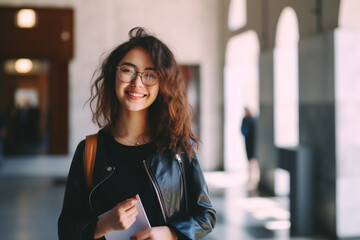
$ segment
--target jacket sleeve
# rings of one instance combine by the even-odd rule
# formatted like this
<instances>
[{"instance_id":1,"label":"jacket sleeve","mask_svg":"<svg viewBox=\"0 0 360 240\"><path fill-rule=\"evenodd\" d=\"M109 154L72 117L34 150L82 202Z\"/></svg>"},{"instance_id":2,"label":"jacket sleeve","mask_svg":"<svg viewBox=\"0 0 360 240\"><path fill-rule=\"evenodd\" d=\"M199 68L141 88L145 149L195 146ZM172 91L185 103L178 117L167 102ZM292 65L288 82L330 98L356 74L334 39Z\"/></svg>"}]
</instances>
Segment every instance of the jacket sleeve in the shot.
<instances>
[{"instance_id":1,"label":"jacket sleeve","mask_svg":"<svg viewBox=\"0 0 360 240\"><path fill-rule=\"evenodd\" d=\"M214 229L216 221L216 212L211 203L208 189L201 166L199 162L196 153L189 163L188 168L185 168L186 183L188 200L189 216L184 219L180 219L174 222L169 223L169 227L174 230L177 234L180 240L185 239L190 240L202 238L208 234Z\"/></svg>"},{"instance_id":2,"label":"jacket sleeve","mask_svg":"<svg viewBox=\"0 0 360 240\"><path fill-rule=\"evenodd\" d=\"M88 199L89 191L85 181L83 160L85 144L85 141L81 141L78 145L72 161L67 180L63 205L61 213L58 222L58 234L59 240L68 240L72 239L81 240L93 240L95 227L98 220L97 216L93 216L90 207Z\"/></svg>"}]
</instances>

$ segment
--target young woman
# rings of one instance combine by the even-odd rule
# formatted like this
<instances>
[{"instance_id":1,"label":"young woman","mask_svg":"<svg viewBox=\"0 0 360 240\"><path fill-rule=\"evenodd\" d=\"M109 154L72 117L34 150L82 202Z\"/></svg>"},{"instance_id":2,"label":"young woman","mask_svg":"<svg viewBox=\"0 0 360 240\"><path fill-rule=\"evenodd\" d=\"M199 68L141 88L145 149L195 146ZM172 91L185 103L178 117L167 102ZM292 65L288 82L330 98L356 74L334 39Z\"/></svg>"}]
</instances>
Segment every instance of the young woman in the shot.
<instances>
[{"instance_id":1,"label":"young woman","mask_svg":"<svg viewBox=\"0 0 360 240\"><path fill-rule=\"evenodd\" d=\"M186 95L185 83L172 53L165 44L155 37L146 33L142 28L134 28L129 33L130 39L113 50L105 60L99 69L100 73L93 84L90 104L95 103L93 110L93 120L101 129L98 133L96 159L92 178L93 182L90 188L86 185L84 170L84 155L85 141L80 142L76 150L69 173L62 210L58 223L59 240L75 239L79 240L102 239L110 232L126 230L135 222L137 214L135 194L139 194L151 226L134 234L131 239L154 239L158 240L185 239L198 239L210 233L215 225L216 219L215 212L210 201L206 183L195 151L198 146L198 140L191 130L191 122L190 111ZM108 211L110 212L99 220L98 216Z\"/></svg>"}]
</instances>

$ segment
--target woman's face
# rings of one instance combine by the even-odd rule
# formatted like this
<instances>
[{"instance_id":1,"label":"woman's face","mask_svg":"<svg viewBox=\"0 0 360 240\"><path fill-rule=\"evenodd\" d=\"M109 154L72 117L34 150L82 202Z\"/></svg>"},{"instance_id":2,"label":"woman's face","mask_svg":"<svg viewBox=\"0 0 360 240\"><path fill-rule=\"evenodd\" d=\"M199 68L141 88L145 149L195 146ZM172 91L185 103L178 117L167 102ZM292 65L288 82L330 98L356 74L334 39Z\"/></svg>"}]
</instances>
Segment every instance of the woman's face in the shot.
<instances>
[{"instance_id":1,"label":"woman's face","mask_svg":"<svg viewBox=\"0 0 360 240\"><path fill-rule=\"evenodd\" d=\"M150 86L144 85L141 79L141 74L137 74L133 80L129 82L125 82L120 79L119 69L117 69L116 80L115 84L116 92L117 97L124 110L133 111L140 111L147 110L150 105L154 102L158 94L159 90L159 82L157 81L154 85ZM118 64L118 68L120 67L124 68L124 72L127 73L131 69L135 70L136 72L153 71L154 69L153 63L151 61L148 52L141 48L134 48L128 52Z\"/></svg>"}]
</instances>

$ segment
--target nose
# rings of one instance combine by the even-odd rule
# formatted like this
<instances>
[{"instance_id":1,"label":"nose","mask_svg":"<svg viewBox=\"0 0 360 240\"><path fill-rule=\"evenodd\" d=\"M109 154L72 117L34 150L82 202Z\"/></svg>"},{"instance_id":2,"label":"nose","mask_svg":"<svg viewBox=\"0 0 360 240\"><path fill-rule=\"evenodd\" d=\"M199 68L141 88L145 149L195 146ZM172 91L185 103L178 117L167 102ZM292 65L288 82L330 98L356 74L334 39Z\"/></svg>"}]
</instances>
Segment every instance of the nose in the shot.
<instances>
[{"instance_id":1,"label":"nose","mask_svg":"<svg viewBox=\"0 0 360 240\"><path fill-rule=\"evenodd\" d=\"M137 73L136 76L132 81L132 85L134 86L138 86L143 85L142 80L142 75L141 73Z\"/></svg>"}]
</instances>

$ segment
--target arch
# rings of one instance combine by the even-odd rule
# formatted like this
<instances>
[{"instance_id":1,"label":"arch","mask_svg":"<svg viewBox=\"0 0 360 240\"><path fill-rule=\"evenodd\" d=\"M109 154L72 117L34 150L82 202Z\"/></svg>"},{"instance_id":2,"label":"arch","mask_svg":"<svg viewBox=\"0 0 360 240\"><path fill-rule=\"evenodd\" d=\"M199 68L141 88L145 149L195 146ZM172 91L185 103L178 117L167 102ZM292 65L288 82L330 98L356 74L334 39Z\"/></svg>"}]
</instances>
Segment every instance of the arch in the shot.
<instances>
[{"instance_id":1,"label":"arch","mask_svg":"<svg viewBox=\"0 0 360 240\"><path fill-rule=\"evenodd\" d=\"M258 75L259 69L259 53L260 49L258 37L255 31L250 30L233 37L228 41L225 58L224 81L224 129L224 135L225 147L224 152L225 166L225 170L239 170L246 167L246 156L243 137L240 131L241 123L245 106L249 107L256 116L259 111Z\"/></svg>"},{"instance_id":2,"label":"arch","mask_svg":"<svg viewBox=\"0 0 360 240\"><path fill-rule=\"evenodd\" d=\"M231 0L228 11L228 29L233 31L241 28L246 25L247 20L246 1L247 0Z\"/></svg>"},{"instance_id":3,"label":"arch","mask_svg":"<svg viewBox=\"0 0 360 240\"><path fill-rule=\"evenodd\" d=\"M279 18L276 33L274 53L274 142L277 147L293 147L299 144L298 103L298 52L299 30L297 17L294 9L290 7L283 8L283 10Z\"/></svg>"}]
</instances>

